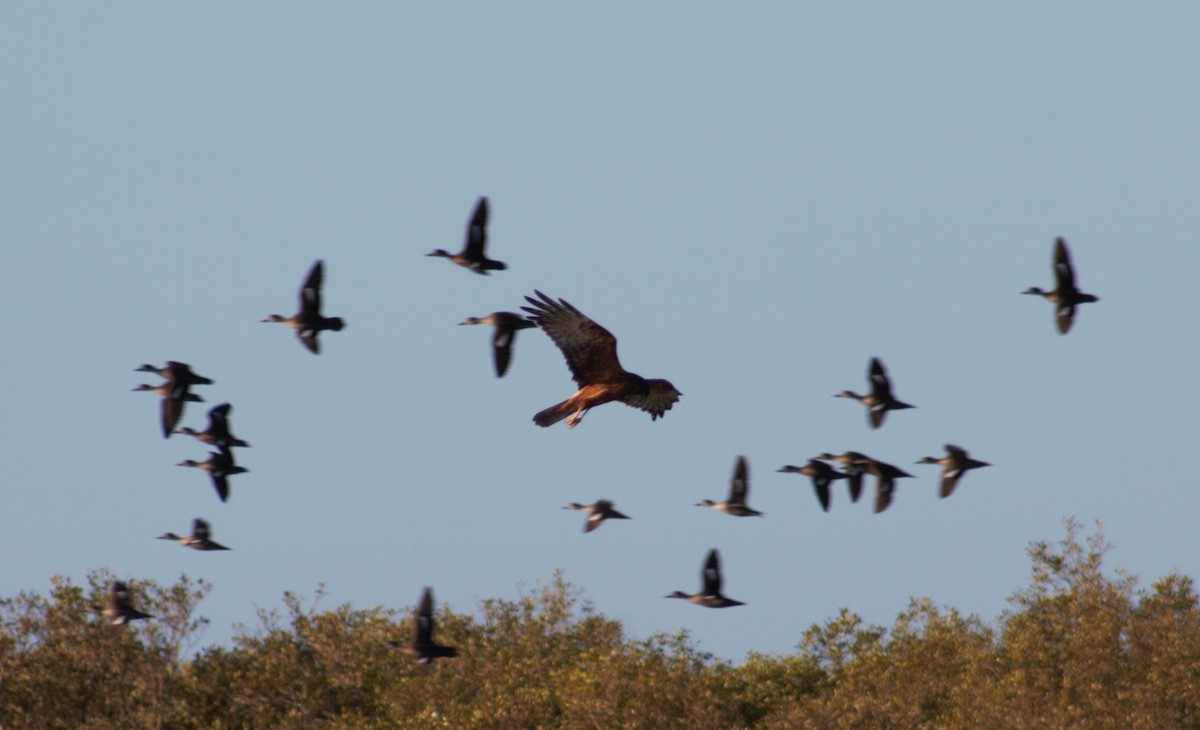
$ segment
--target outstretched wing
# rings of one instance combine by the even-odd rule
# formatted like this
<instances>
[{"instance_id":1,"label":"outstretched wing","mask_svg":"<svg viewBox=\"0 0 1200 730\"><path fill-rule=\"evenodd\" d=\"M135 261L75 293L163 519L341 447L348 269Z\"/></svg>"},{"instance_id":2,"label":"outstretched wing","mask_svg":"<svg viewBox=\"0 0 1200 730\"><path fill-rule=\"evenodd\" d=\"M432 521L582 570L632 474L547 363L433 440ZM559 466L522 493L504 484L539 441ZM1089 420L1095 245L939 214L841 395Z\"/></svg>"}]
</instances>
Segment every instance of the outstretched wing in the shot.
<instances>
[{"instance_id":1,"label":"outstretched wing","mask_svg":"<svg viewBox=\"0 0 1200 730\"><path fill-rule=\"evenodd\" d=\"M481 197L469 222L465 237L464 252L470 260L479 260L483 258L486 241L486 229L489 210L487 197Z\"/></svg>"},{"instance_id":2,"label":"outstretched wing","mask_svg":"<svg viewBox=\"0 0 1200 730\"><path fill-rule=\"evenodd\" d=\"M709 596L713 596L720 595L722 580L720 572L719 558L717 550L714 548L710 552L702 572L702 583L703 581L702 595Z\"/></svg>"},{"instance_id":3,"label":"outstretched wing","mask_svg":"<svg viewBox=\"0 0 1200 730\"><path fill-rule=\"evenodd\" d=\"M590 384L623 380L626 375L618 360L615 337L607 330L593 321L563 299L556 301L535 289L538 300L527 296L525 300L534 306L521 308L531 315L530 319L543 329L561 351L576 383L581 387ZM657 417L673 403L673 399L660 406L657 399L641 404L626 400L630 405L649 411Z\"/></svg>"},{"instance_id":4,"label":"outstretched wing","mask_svg":"<svg viewBox=\"0 0 1200 730\"><path fill-rule=\"evenodd\" d=\"M749 487L748 466L744 456L739 456L735 466L734 474L731 481L730 502L745 504Z\"/></svg>"},{"instance_id":5,"label":"outstretched wing","mask_svg":"<svg viewBox=\"0 0 1200 730\"><path fill-rule=\"evenodd\" d=\"M207 541L210 537L210 529L209 525L204 519L196 518L193 523L192 537L200 541Z\"/></svg>"},{"instance_id":6,"label":"outstretched wing","mask_svg":"<svg viewBox=\"0 0 1200 730\"><path fill-rule=\"evenodd\" d=\"M423 592L421 600L417 608L414 623L415 642L418 646L427 644L431 641L434 628L433 621L433 597L431 588L426 587Z\"/></svg>"},{"instance_id":7,"label":"outstretched wing","mask_svg":"<svg viewBox=\"0 0 1200 730\"><path fill-rule=\"evenodd\" d=\"M647 412L652 415L652 421L660 417L678 401L681 394L671 383L663 379L650 379L645 381L645 389L626 394L618 399L623 403ZM575 381L580 382L578 376Z\"/></svg>"},{"instance_id":8,"label":"outstretched wing","mask_svg":"<svg viewBox=\"0 0 1200 730\"><path fill-rule=\"evenodd\" d=\"M299 312L305 315L319 315L321 307L321 289L323 281L323 260L317 260L312 267L300 291L299 304Z\"/></svg>"},{"instance_id":9,"label":"outstretched wing","mask_svg":"<svg viewBox=\"0 0 1200 730\"><path fill-rule=\"evenodd\" d=\"M1075 303L1059 302L1056 306L1056 321L1057 327L1061 334L1066 334L1070 331L1075 313Z\"/></svg>"},{"instance_id":10,"label":"outstretched wing","mask_svg":"<svg viewBox=\"0 0 1200 730\"><path fill-rule=\"evenodd\" d=\"M876 396L876 400L882 400L886 401L891 400L891 386L884 367L881 361L877 358L872 358L869 370L869 378L872 389L872 394Z\"/></svg>"},{"instance_id":11,"label":"outstretched wing","mask_svg":"<svg viewBox=\"0 0 1200 730\"><path fill-rule=\"evenodd\" d=\"M1060 237L1056 239L1053 259L1056 278L1059 289L1069 289L1073 290L1075 287L1074 275L1069 253L1064 239Z\"/></svg>"}]
</instances>

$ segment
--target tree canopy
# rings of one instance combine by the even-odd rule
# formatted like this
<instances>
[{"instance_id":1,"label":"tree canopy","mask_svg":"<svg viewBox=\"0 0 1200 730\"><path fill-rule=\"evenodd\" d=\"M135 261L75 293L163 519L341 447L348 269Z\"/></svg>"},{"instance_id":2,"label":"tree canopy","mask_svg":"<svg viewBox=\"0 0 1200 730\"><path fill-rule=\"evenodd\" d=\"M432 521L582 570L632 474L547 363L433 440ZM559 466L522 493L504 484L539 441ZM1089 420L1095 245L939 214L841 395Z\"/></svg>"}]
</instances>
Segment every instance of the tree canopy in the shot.
<instances>
[{"instance_id":1,"label":"tree canopy","mask_svg":"<svg viewBox=\"0 0 1200 730\"><path fill-rule=\"evenodd\" d=\"M55 576L47 596L26 592L0 600L0 728L19 728L599 728L1200 728L1200 613L1192 579L1173 573L1140 590L1134 577L1102 570L1108 547L1099 528L1085 537L1078 522L1069 519L1061 542L1030 545L1031 583L1013 593L1009 609L991 623L915 598L890 627L867 624L849 609L805 632L794 653L780 656L749 654L738 664L706 654L685 632L630 638L619 622L604 617L560 573L547 585L512 600L485 599L475 615L437 609L438 641L458 648L458 657L426 665L390 648L388 641L411 636L412 609L321 607L322 589L310 600L286 593L281 609L259 612L256 626L239 628L229 646L196 646L205 621L196 611L211 586L183 574L173 585L130 581L135 604L155 619L114 627L95 615L114 576L104 569L91 572L86 588Z\"/></svg>"}]
</instances>

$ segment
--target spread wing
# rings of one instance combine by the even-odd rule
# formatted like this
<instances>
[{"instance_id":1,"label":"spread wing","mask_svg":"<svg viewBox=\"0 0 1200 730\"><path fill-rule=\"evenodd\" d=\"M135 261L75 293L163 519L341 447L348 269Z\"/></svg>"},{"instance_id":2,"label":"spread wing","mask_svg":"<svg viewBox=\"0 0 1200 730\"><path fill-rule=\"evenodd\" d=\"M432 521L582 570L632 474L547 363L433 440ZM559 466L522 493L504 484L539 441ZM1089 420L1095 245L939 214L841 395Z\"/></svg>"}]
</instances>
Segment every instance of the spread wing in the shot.
<instances>
[{"instance_id":1,"label":"spread wing","mask_svg":"<svg viewBox=\"0 0 1200 730\"><path fill-rule=\"evenodd\" d=\"M431 589L427 587L423 592L421 601L417 609L415 619L415 640L417 645L427 644L431 641L434 628L433 623L433 598Z\"/></svg>"},{"instance_id":2,"label":"spread wing","mask_svg":"<svg viewBox=\"0 0 1200 730\"><path fill-rule=\"evenodd\" d=\"M891 504L894 493L894 481L892 478L880 476L877 481L875 509L875 513L879 513L887 509Z\"/></svg>"},{"instance_id":3,"label":"spread wing","mask_svg":"<svg viewBox=\"0 0 1200 730\"><path fill-rule=\"evenodd\" d=\"M312 328L297 329L297 336L306 349L315 354L320 354L320 346L317 337L319 331Z\"/></svg>"},{"instance_id":4,"label":"spread wing","mask_svg":"<svg viewBox=\"0 0 1200 730\"><path fill-rule=\"evenodd\" d=\"M307 316L319 315L321 307L321 289L323 281L323 260L317 260L312 267L300 291L299 304L299 312Z\"/></svg>"},{"instance_id":5,"label":"spread wing","mask_svg":"<svg viewBox=\"0 0 1200 730\"><path fill-rule=\"evenodd\" d=\"M200 541L207 541L210 537L210 531L209 524L203 519L198 518L194 520L193 525L192 537Z\"/></svg>"},{"instance_id":6,"label":"spread wing","mask_svg":"<svg viewBox=\"0 0 1200 730\"><path fill-rule=\"evenodd\" d=\"M746 460L744 456L739 456L735 468L731 483L730 502L745 504L748 492L749 485L748 478L748 468Z\"/></svg>"},{"instance_id":7,"label":"spread wing","mask_svg":"<svg viewBox=\"0 0 1200 730\"><path fill-rule=\"evenodd\" d=\"M1055 246L1053 259L1056 278L1059 289L1075 289L1074 275L1069 253L1066 244L1065 239L1057 237Z\"/></svg>"},{"instance_id":8,"label":"spread wing","mask_svg":"<svg viewBox=\"0 0 1200 730\"><path fill-rule=\"evenodd\" d=\"M678 401L681 394L670 382L662 379L650 379L644 381L646 388L642 390L626 394L618 399L623 403L647 412L652 415L652 421L660 417ZM578 376L575 381L580 382Z\"/></svg>"},{"instance_id":9,"label":"spread wing","mask_svg":"<svg viewBox=\"0 0 1200 730\"><path fill-rule=\"evenodd\" d=\"M712 549L709 554L702 572L702 580L703 584L702 595L709 596L713 596L720 595L722 579L720 572L719 557L716 549Z\"/></svg>"},{"instance_id":10,"label":"spread wing","mask_svg":"<svg viewBox=\"0 0 1200 730\"><path fill-rule=\"evenodd\" d=\"M484 258L484 251L486 243L486 229L489 211L487 197L481 197L469 222L465 237L464 252L470 260L479 260Z\"/></svg>"},{"instance_id":11,"label":"spread wing","mask_svg":"<svg viewBox=\"0 0 1200 730\"><path fill-rule=\"evenodd\" d=\"M535 290L538 300L527 296L525 300L534 306L521 308L531 314L530 319L543 329L561 351L576 383L581 387L595 383L620 381L628 375L621 366L617 356L616 337L564 300L555 301L541 292ZM642 397L639 402L625 400L629 405L649 411L657 417L673 403L674 399L662 403L663 396L660 392L656 398Z\"/></svg>"},{"instance_id":12,"label":"spread wing","mask_svg":"<svg viewBox=\"0 0 1200 730\"><path fill-rule=\"evenodd\" d=\"M891 386L884 367L881 361L877 358L872 358L869 370L869 378L872 389L872 394L876 396L876 400L882 400L886 401L891 400Z\"/></svg>"},{"instance_id":13,"label":"spread wing","mask_svg":"<svg viewBox=\"0 0 1200 730\"><path fill-rule=\"evenodd\" d=\"M818 499L823 511L828 512L830 504L831 493L830 492L830 484L831 480L828 475L819 475L812 478L812 482Z\"/></svg>"},{"instance_id":14,"label":"spread wing","mask_svg":"<svg viewBox=\"0 0 1200 730\"><path fill-rule=\"evenodd\" d=\"M1066 334L1070 331L1075 313L1075 304L1062 302L1057 304L1056 309L1056 319L1057 327L1061 334Z\"/></svg>"}]
</instances>

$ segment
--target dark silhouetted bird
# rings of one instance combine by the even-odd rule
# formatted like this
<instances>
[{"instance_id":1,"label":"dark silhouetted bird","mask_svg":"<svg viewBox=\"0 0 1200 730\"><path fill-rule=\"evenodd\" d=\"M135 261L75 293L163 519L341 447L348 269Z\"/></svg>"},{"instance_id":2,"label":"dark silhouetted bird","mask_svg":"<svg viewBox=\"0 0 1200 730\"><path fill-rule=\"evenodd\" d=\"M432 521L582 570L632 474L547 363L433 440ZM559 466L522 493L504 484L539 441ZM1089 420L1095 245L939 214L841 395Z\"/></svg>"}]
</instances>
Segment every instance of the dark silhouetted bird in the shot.
<instances>
[{"instance_id":1,"label":"dark silhouetted bird","mask_svg":"<svg viewBox=\"0 0 1200 730\"><path fill-rule=\"evenodd\" d=\"M1045 291L1038 287L1031 287L1022 293L1041 296L1056 305L1056 323L1061 334L1067 334L1072 326L1077 304L1100 301L1098 296L1081 292L1076 288L1074 272L1065 239L1060 237L1056 239L1053 255L1053 266L1057 286L1051 291Z\"/></svg>"},{"instance_id":2,"label":"dark silhouetted bird","mask_svg":"<svg viewBox=\"0 0 1200 730\"><path fill-rule=\"evenodd\" d=\"M487 197L480 197L467 228L463 250L456 254L452 254L443 249L436 249L426 255L448 258L454 263L464 267L478 274L487 275L489 270L506 270L506 264L500 261L488 259L485 253L489 209Z\"/></svg>"},{"instance_id":3,"label":"dark silhouetted bird","mask_svg":"<svg viewBox=\"0 0 1200 730\"><path fill-rule=\"evenodd\" d=\"M675 591L667 596L667 598L680 598L702 606L713 608L722 608L736 606L745 604L739 601L725 597L721 592L722 582L718 551L714 548L709 553L702 571L702 588L700 592L695 594L689 594L679 591Z\"/></svg>"},{"instance_id":4,"label":"dark silhouetted bird","mask_svg":"<svg viewBox=\"0 0 1200 730\"><path fill-rule=\"evenodd\" d=\"M489 324L495 328L492 340L494 365L497 377L502 377L508 369L512 354L512 347L518 330L536 327L534 323L516 313L503 311L493 313L483 317L469 317L459 325Z\"/></svg>"},{"instance_id":5,"label":"dark silhouetted bird","mask_svg":"<svg viewBox=\"0 0 1200 730\"><path fill-rule=\"evenodd\" d=\"M273 313L261 321L283 323L295 330L299 339L306 348L314 354L320 354L320 346L317 337L322 330L341 331L346 324L341 317L326 317L321 314L321 293L323 282L323 261L317 260L310 270L299 293L299 311L288 318Z\"/></svg>"}]
</instances>

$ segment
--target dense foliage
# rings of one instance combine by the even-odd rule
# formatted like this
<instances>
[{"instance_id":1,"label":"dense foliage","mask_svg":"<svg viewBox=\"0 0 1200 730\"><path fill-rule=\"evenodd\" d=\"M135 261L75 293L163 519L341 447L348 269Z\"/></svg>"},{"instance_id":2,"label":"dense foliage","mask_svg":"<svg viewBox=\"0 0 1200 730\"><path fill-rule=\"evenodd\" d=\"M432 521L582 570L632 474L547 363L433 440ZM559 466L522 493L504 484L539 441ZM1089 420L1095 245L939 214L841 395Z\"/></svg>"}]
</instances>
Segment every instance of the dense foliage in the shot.
<instances>
[{"instance_id":1,"label":"dense foliage","mask_svg":"<svg viewBox=\"0 0 1200 730\"><path fill-rule=\"evenodd\" d=\"M387 640L410 635L409 618L384 608L318 610L321 593L308 605L289 593L281 611L260 612L258 627L240 630L230 646L198 649L193 644L206 621L194 613L210 586L185 576L166 588L150 582L131 583L137 605L158 618L129 627L110 627L93 614L113 576L94 572L87 590L55 577L49 597L26 593L0 600L0 727L6 728L530 728L1200 728L1200 612L1191 579L1173 573L1140 592L1134 578L1101 571L1107 546L1098 532L1085 538L1070 520L1061 543L1031 545L1032 578L994 625L915 599L890 628L866 625L849 610L807 631L794 655L750 655L737 666L699 651L686 634L658 635L640 641L627 638L620 624L597 614L562 577L516 601L486 600L476 616L438 612L438 640L459 648L460 657L425 668L387 647Z\"/></svg>"}]
</instances>

